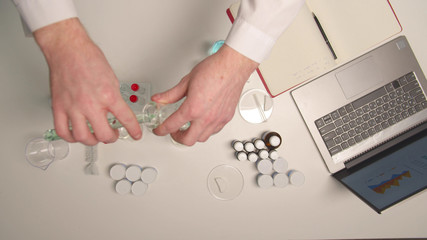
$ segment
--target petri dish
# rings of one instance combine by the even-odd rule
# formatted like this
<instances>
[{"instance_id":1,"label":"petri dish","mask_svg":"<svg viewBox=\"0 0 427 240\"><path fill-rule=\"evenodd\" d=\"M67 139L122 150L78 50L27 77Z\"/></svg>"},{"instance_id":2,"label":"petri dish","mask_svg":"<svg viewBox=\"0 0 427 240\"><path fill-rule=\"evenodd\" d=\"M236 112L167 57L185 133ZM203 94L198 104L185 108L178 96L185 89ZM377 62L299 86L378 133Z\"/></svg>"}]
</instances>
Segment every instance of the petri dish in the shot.
<instances>
[{"instance_id":1,"label":"petri dish","mask_svg":"<svg viewBox=\"0 0 427 240\"><path fill-rule=\"evenodd\" d=\"M141 169L140 167L135 165L130 165L126 170L126 177L129 181L134 182L140 179L141 177Z\"/></svg>"},{"instance_id":2,"label":"petri dish","mask_svg":"<svg viewBox=\"0 0 427 240\"><path fill-rule=\"evenodd\" d=\"M243 119L250 123L259 123L266 122L270 117L272 113L273 109L273 101L269 94L265 91L260 89L252 89L245 92L241 97L239 103L239 112Z\"/></svg>"},{"instance_id":3,"label":"petri dish","mask_svg":"<svg viewBox=\"0 0 427 240\"><path fill-rule=\"evenodd\" d=\"M116 183L115 189L118 194L123 195L127 194L131 192L131 182L125 179L121 180Z\"/></svg>"},{"instance_id":4,"label":"petri dish","mask_svg":"<svg viewBox=\"0 0 427 240\"><path fill-rule=\"evenodd\" d=\"M271 175L263 174L259 174L257 177L257 183L260 188L265 188L263 189L271 188L273 185L274 184L273 179Z\"/></svg>"},{"instance_id":5,"label":"petri dish","mask_svg":"<svg viewBox=\"0 0 427 240\"><path fill-rule=\"evenodd\" d=\"M284 158L280 157L278 159L274 160L273 165L274 172L275 171L279 173L283 173L287 170L288 166L288 163Z\"/></svg>"},{"instance_id":6,"label":"petri dish","mask_svg":"<svg viewBox=\"0 0 427 240\"><path fill-rule=\"evenodd\" d=\"M110 177L114 180L122 180L126 175L126 165L118 163L118 164L113 165L110 169Z\"/></svg>"},{"instance_id":7,"label":"petri dish","mask_svg":"<svg viewBox=\"0 0 427 240\"><path fill-rule=\"evenodd\" d=\"M144 168L141 173L141 178L142 182L146 183L147 184L153 183L156 180L158 173L156 169L152 167L146 167L148 168Z\"/></svg>"},{"instance_id":8,"label":"petri dish","mask_svg":"<svg viewBox=\"0 0 427 240\"><path fill-rule=\"evenodd\" d=\"M295 170L290 170L287 175L288 175L289 179L289 181L292 185L297 186L302 186L305 182L305 177L303 173L299 171Z\"/></svg>"},{"instance_id":9,"label":"petri dish","mask_svg":"<svg viewBox=\"0 0 427 240\"><path fill-rule=\"evenodd\" d=\"M289 182L289 180L288 176L284 173L279 173L275 172L277 173L273 174L273 180L274 186L281 188L283 188L287 186Z\"/></svg>"},{"instance_id":10,"label":"petri dish","mask_svg":"<svg viewBox=\"0 0 427 240\"><path fill-rule=\"evenodd\" d=\"M132 182L131 190L132 194L136 196L140 196L144 195L148 188L148 185L145 183L141 181L137 181L133 183Z\"/></svg>"},{"instance_id":11,"label":"petri dish","mask_svg":"<svg viewBox=\"0 0 427 240\"><path fill-rule=\"evenodd\" d=\"M219 200L230 200L234 199L239 196L242 190L244 185L244 181L242 173L236 168L232 166L228 165L220 165L211 170L208 176L207 183L210 194L215 198Z\"/></svg>"},{"instance_id":12,"label":"petri dish","mask_svg":"<svg viewBox=\"0 0 427 240\"><path fill-rule=\"evenodd\" d=\"M262 174L271 174L273 170L273 164L271 160L269 159L261 159L263 160L259 160L256 164L257 170Z\"/></svg>"}]
</instances>

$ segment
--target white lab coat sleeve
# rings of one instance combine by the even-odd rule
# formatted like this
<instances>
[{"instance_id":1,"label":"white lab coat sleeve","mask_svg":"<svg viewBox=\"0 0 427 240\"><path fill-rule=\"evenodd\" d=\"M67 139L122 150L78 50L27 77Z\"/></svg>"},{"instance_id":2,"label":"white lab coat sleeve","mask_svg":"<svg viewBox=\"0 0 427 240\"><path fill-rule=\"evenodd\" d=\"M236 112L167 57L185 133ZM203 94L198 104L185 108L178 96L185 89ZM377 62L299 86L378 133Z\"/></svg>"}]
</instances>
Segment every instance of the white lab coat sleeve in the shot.
<instances>
[{"instance_id":1,"label":"white lab coat sleeve","mask_svg":"<svg viewBox=\"0 0 427 240\"><path fill-rule=\"evenodd\" d=\"M275 43L280 36L291 23L298 13L305 1L303 0L242 0L237 15L229 33L225 41L226 44L235 50L254 61L260 63L268 57Z\"/></svg>"},{"instance_id":2,"label":"white lab coat sleeve","mask_svg":"<svg viewBox=\"0 0 427 240\"><path fill-rule=\"evenodd\" d=\"M77 13L73 0L13 0L16 7L21 16L24 26L24 30L27 34L28 31L33 32L42 27L67 19L77 17Z\"/></svg>"}]
</instances>

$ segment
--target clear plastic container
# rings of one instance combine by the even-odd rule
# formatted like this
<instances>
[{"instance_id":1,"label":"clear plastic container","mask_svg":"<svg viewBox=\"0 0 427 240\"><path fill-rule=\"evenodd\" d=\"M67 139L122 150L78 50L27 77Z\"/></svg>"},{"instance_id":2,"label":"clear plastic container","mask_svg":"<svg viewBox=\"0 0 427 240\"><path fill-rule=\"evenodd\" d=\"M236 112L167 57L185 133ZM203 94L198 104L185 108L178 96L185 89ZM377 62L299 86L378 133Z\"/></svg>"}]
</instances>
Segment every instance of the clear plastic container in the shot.
<instances>
[{"instance_id":1,"label":"clear plastic container","mask_svg":"<svg viewBox=\"0 0 427 240\"><path fill-rule=\"evenodd\" d=\"M236 168L232 166L228 165L221 165L214 168L209 174L207 184L208 182L208 189L212 196L220 200L231 200L239 196L242 190L244 185L244 181L242 173Z\"/></svg>"},{"instance_id":2,"label":"clear plastic container","mask_svg":"<svg viewBox=\"0 0 427 240\"><path fill-rule=\"evenodd\" d=\"M36 138L31 140L27 143L25 152L27 161L33 166L45 170L49 167L52 162L56 160L62 160L68 155L69 151L69 144L63 140L48 141L43 138Z\"/></svg>"}]
</instances>

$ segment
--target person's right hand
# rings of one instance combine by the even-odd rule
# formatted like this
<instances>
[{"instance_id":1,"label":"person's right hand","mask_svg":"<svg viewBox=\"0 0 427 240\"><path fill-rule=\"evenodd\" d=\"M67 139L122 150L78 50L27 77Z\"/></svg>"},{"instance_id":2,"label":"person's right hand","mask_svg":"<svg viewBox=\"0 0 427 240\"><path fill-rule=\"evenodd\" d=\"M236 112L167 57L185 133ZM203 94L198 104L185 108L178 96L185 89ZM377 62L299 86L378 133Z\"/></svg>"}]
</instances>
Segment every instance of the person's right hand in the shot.
<instances>
[{"instance_id":1,"label":"person's right hand","mask_svg":"<svg viewBox=\"0 0 427 240\"><path fill-rule=\"evenodd\" d=\"M130 108L121 97L118 80L101 50L94 44L77 18L71 18L39 29L34 32L34 36L46 59L49 67L52 102L55 130L60 137L69 142L80 142L86 145L94 145L99 142L110 143L116 141L118 137L118 131L111 128L108 123L107 118L108 111L113 114L127 130L130 135L135 139L141 138L142 132L134 114ZM92 126L94 133L92 134L87 124L89 122Z\"/></svg>"}]
</instances>

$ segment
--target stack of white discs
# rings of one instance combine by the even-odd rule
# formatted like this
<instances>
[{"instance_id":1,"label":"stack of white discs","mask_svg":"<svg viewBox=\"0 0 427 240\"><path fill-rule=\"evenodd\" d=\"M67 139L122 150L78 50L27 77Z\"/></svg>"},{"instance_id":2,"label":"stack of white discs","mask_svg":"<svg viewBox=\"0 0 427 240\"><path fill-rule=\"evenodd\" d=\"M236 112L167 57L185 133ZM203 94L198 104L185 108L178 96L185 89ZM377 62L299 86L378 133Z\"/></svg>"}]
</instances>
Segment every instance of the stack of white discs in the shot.
<instances>
[{"instance_id":1,"label":"stack of white discs","mask_svg":"<svg viewBox=\"0 0 427 240\"><path fill-rule=\"evenodd\" d=\"M297 186L303 185L305 181L305 177L301 172L294 170L288 171L288 164L286 160L280 156L275 147L267 148L266 143L263 139L256 138L251 141L243 141L235 140L232 142L232 146L235 151L236 158L240 161L248 161L256 163L256 167L259 173L257 177L257 183L259 187L264 188L276 187L283 188L290 184Z\"/></svg>"},{"instance_id":2,"label":"stack of white discs","mask_svg":"<svg viewBox=\"0 0 427 240\"><path fill-rule=\"evenodd\" d=\"M113 180L117 181L115 187L116 192L122 195L130 193L134 195L139 196L144 195L148 188L148 184L152 183L156 180L158 172L155 168L151 167L145 167L143 168L137 165L126 165L121 163L117 163L112 166L110 170L110 176Z\"/></svg>"}]
</instances>

